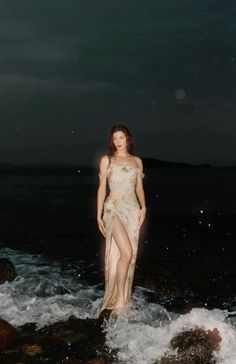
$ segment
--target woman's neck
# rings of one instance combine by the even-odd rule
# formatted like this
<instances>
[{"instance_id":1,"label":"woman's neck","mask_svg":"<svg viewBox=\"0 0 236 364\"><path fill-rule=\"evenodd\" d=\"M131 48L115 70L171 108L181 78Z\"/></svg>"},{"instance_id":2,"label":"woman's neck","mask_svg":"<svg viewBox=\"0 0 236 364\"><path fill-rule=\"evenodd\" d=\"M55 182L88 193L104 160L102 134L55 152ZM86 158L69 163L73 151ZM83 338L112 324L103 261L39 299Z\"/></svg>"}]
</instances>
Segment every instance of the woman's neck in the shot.
<instances>
[{"instance_id":1,"label":"woman's neck","mask_svg":"<svg viewBox=\"0 0 236 364\"><path fill-rule=\"evenodd\" d=\"M125 158L130 157L130 154L128 152L124 152L122 153L115 153L114 157L115 156L116 157Z\"/></svg>"}]
</instances>

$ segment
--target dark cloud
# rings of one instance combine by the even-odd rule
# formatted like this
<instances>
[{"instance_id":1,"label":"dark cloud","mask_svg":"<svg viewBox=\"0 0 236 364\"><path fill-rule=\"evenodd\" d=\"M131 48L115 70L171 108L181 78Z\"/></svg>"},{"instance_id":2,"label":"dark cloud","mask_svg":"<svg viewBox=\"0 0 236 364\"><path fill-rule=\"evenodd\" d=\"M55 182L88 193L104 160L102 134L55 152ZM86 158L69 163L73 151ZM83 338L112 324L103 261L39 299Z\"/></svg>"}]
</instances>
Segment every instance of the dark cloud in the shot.
<instances>
[{"instance_id":1,"label":"dark cloud","mask_svg":"<svg viewBox=\"0 0 236 364\"><path fill-rule=\"evenodd\" d=\"M126 122L134 131L137 141L138 152L145 156L196 163L229 164L235 163L233 137L236 132L233 122L235 115L234 101L235 95L235 29L232 13L232 4L210 0L203 2L166 0L134 1L80 1L76 0L54 1L13 0L0 2L0 44L1 48L0 63L0 121L2 161L25 162L53 161L80 162L93 161L97 152L103 149L109 127L116 121ZM177 89L184 89L184 99L175 98Z\"/></svg>"}]
</instances>

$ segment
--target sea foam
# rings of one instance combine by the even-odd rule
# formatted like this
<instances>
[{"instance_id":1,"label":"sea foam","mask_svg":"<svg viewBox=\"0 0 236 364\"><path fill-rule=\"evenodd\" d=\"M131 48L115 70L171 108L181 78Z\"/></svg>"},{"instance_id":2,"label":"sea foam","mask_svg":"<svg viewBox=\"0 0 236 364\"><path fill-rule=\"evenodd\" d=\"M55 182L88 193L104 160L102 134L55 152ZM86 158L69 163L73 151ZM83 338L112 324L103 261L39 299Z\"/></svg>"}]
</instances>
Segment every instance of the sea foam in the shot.
<instances>
[{"instance_id":1,"label":"sea foam","mask_svg":"<svg viewBox=\"0 0 236 364\"><path fill-rule=\"evenodd\" d=\"M100 285L90 285L83 281L79 273L80 260L72 266L68 263L67 269L56 261L52 262L39 255L35 255L7 248L0 248L0 257L8 257L16 267L17 277L13 282L0 285L0 317L17 326L32 322L36 323L38 328L60 321L65 321L72 315L80 319L96 318L103 298L103 291ZM201 327L207 330L217 328L222 339L219 351L216 355L217 364L231 364L236 363L236 333L234 315L227 310L199 308L193 308L189 313L181 314L169 312L162 306L156 303L148 302L148 290L142 287L135 286L130 307L114 324L106 326L106 341L110 348L117 349L119 362L127 364L150 364L159 359L167 352L171 353L170 342L173 336L187 329Z\"/></svg>"}]
</instances>

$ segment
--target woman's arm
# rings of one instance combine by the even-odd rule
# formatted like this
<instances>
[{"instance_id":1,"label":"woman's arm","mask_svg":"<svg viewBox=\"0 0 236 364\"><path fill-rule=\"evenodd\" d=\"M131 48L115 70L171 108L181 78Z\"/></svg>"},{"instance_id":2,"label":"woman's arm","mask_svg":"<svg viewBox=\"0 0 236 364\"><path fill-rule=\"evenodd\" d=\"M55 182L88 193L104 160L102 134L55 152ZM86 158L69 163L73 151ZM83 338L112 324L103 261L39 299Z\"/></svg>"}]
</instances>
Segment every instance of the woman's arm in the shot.
<instances>
[{"instance_id":1,"label":"woman's arm","mask_svg":"<svg viewBox=\"0 0 236 364\"><path fill-rule=\"evenodd\" d=\"M102 219L103 206L105 198L106 192L106 185L107 169L109 162L108 156L103 156L101 159L99 169L99 184L97 194L97 219L100 231L101 231L104 236L105 236L105 228Z\"/></svg>"},{"instance_id":2,"label":"woman's arm","mask_svg":"<svg viewBox=\"0 0 236 364\"><path fill-rule=\"evenodd\" d=\"M141 158L135 157L139 168L139 172L137 177L136 188L136 193L138 197L141 208L146 208L145 200L145 196L143 187L143 183L142 179L144 175L143 172L143 166Z\"/></svg>"},{"instance_id":3,"label":"woman's arm","mask_svg":"<svg viewBox=\"0 0 236 364\"><path fill-rule=\"evenodd\" d=\"M143 180L142 180L144 176L143 171L143 166L142 161L140 158L136 157L135 158L139 168L139 172L137 176L136 189L136 193L141 207L139 217L139 221L140 225L142 224L145 218L146 212L145 193L144 194L143 184Z\"/></svg>"}]
</instances>

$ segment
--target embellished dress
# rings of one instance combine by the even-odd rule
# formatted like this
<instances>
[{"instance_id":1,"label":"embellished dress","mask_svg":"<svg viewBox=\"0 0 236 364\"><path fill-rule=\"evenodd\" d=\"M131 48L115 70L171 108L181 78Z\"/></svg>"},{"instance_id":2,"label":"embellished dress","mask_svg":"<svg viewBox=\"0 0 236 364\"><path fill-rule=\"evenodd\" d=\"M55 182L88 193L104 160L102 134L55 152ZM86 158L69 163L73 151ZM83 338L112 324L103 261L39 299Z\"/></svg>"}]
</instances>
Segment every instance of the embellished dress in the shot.
<instances>
[{"instance_id":1,"label":"embellished dress","mask_svg":"<svg viewBox=\"0 0 236 364\"><path fill-rule=\"evenodd\" d=\"M143 179L144 175L138 167L130 164L121 164L113 161L107 169L107 177L110 190L110 194L106 199L104 203L103 220L105 225L106 231L105 264L105 290L103 303L100 312L105 309L113 309L116 301L117 294L116 275L117 265L120 255L116 242L112 234L112 228L114 219L117 215L119 217L128 235L132 248L133 253L131 261L130 260L125 287L125 303L130 302L137 252L140 228L138 218L140 207L135 191L137 179L139 176Z\"/></svg>"}]
</instances>

